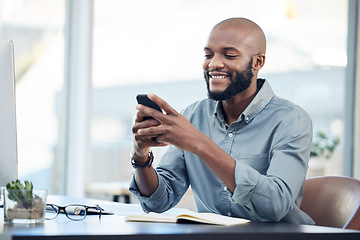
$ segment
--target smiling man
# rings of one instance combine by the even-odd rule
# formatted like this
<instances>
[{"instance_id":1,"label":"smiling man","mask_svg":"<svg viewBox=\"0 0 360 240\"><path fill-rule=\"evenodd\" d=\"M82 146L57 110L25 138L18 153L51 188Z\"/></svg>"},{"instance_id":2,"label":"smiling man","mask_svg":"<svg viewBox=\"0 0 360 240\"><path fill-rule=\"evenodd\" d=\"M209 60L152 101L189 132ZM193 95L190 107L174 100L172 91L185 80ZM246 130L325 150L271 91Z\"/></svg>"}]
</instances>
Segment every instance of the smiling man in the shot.
<instances>
[{"instance_id":1,"label":"smiling man","mask_svg":"<svg viewBox=\"0 0 360 240\"><path fill-rule=\"evenodd\" d=\"M258 25L248 19L240 18L232 18L221 22L214 27L205 46L204 75L208 90L209 98L196 102L188 107L180 114L159 97L152 94L147 95L163 109L164 113L141 105L137 105L138 113L132 130L134 138L132 161L135 170L129 188L138 198L145 212L163 212L175 206L191 184L196 207L199 212L211 212L229 216L245 218L259 222L285 222L301 224L314 224L313 220L299 208L303 194L303 188L309 159L312 136L312 123L308 115L299 106L275 96L267 80L257 78L258 72L265 64L266 41L264 33ZM153 157L150 147L170 146L155 170L151 165ZM152 119L144 118L151 115Z\"/></svg>"}]
</instances>

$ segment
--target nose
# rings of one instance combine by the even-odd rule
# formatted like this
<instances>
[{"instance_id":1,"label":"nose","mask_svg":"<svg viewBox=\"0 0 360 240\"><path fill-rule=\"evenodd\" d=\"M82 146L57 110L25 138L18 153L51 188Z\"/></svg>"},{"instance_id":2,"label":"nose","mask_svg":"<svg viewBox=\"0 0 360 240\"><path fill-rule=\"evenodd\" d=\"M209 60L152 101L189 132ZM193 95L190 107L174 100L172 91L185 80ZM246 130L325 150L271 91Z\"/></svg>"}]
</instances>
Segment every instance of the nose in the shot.
<instances>
[{"instance_id":1,"label":"nose","mask_svg":"<svg viewBox=\"0 0 360 240\"><path fill-rule=\"evenodd\" d=\"M220 69L224 67L224 64L220 57L218 57L215 55L210 61L208 65L209 70L211 70Z\"/></svg>"}]
</instances>

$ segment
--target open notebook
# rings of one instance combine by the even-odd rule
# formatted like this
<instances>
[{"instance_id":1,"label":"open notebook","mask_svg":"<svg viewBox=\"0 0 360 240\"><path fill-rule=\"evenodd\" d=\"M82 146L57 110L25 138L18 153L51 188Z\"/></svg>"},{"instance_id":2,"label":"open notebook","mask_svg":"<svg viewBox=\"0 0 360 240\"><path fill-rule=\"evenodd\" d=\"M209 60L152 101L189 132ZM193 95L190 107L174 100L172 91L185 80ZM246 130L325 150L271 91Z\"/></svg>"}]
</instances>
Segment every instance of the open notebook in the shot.
<instances>
[{"instance_id":1,"label":"open notebook","mask_svg":"<svg viewBox=\"0 0 360 240\"><path fill-rule=\"evenodd\" d=\"M178 214L162 213L161 214L152 212L145 214L134 215L130 214L125 217L125 221L129 221L152 222L175 223L197 222L200 223L220 225L231 226L229 225L243 224L251 222L246 219L231 217L221 215L213 213L199 213L188 210L183 213Z\"/></svg>"}]
</instances>

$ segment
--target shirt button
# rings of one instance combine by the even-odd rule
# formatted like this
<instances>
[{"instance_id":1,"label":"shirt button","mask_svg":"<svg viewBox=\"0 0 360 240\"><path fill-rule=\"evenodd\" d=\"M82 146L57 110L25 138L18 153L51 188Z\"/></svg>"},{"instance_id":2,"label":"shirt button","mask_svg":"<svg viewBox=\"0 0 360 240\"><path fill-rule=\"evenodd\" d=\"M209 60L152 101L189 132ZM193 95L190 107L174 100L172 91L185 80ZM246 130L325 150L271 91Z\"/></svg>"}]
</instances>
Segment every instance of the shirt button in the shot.
<instances>
[{"instance_id":1,"label":"shirt button","mask_svg":"<svg viewBox=\"0 0 360 240\"><path fill-rule=\"evenodd\" d=\"M231 138L234 136L232 135L234 134L230 133L227 135Z\"/></svg>"},{"instance_id":2,"label":"shirt button","mask_svg":"<svg viewBox=\"0 0 360 240\"><path fill-rule=\"evenodd\" d=\"M227 214L230 218L232 215L229 211Z\"/></svg>"},{"instance_id":3,"label":"shirt button","mask_svg":"<svg viewBox=\"0 0 360 240\"><path fill-rule=\"evenodd\" d=\"M226 186L222 189L225 191L227 191L228 190Z\"/></svg>"}]
</instances>

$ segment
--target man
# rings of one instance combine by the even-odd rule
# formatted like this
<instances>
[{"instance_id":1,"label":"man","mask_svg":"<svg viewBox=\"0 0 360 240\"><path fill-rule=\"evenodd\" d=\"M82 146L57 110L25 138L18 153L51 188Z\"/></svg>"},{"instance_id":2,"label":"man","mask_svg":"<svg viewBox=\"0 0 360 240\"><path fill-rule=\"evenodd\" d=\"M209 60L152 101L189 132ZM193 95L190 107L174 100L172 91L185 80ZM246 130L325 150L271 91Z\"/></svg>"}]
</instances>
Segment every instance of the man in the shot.
<instances>
[{"instance_id":1,"label":"man","mask_svg":"<svg viewBox=\"0 0 360 240\"><path fill-rule=\"evenodd\" d=\"M285 222L301 224L314 224L313 220L299 209L303 193L303 186L306 174L312 137L312 124L308 115L299 107L290 102L275 96L268 82L262 79L257 79L258 73L265 63L266 41L265 36L260 27L250 20L242 18L231 18L217 24L212 30L205 48L204 74L208 90L209 98L192 104L180 114L173 109L163 100L153 94L148 94L149 98L158 104L164 110L164 114L142 105L137 106L138 113L133 127L134 145L132 160L135 170L129 188L138 198L145 211L163 212L175 206L191 184L198 212L212 212L224 215L244 218L260 222ZM149 147L169 146L156 169L151 167L152 155ZM153 119L143 120L150 115Z\"/></svg>"}]
</instances>

